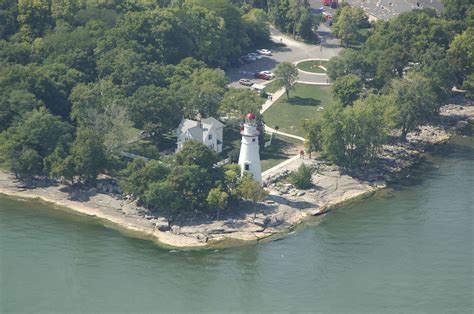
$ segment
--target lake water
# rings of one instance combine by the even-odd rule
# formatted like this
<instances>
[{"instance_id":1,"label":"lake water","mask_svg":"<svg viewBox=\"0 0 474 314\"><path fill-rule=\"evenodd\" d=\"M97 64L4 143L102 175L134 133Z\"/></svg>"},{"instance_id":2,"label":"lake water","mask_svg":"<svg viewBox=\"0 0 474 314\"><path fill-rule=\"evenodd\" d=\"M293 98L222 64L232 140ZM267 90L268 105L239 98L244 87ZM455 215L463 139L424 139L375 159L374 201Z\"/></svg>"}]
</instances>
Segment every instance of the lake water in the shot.
<instances>
[{"instance_id":1,"label":"lake water","mask_svg":"<svg viewBox=\"0 0 474 314\"><path fill-rule=\"evenodd\" d=\"M433 156L423 167L423 175L414 175L415 180L382 192L369 199L336 210L319 220L315 220L282 240L252 246L214 251L170 251L143 240L131 238L95 223L89 218L77 217L52 209L41 203L0 198L0 312L102 312L265 312L414 313L473 313L473 192L474 140L460 138Z\"/></svg>"}]
</instances>

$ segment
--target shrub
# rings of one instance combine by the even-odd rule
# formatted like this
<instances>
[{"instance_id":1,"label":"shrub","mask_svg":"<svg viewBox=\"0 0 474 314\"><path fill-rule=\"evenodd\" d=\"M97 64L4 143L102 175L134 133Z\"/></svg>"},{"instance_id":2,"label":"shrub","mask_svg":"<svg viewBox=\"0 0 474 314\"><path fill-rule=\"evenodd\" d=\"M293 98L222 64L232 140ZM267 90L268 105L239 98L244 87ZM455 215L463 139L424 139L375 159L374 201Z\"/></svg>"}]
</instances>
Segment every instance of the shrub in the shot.
<instances>
[{"instance_id":1,"label":"shrub","mask_svg":"<svg viewBox=\"0 0 474 314\"><path fill-rule=\"evenodd\" d=\"M290 183L292 183L296 188L301 189L308 189L311 185L311 169L304 164L300 164L302 165L298 168L298 170L290 174L289 179Z\"/></svg>"}]
</instances>

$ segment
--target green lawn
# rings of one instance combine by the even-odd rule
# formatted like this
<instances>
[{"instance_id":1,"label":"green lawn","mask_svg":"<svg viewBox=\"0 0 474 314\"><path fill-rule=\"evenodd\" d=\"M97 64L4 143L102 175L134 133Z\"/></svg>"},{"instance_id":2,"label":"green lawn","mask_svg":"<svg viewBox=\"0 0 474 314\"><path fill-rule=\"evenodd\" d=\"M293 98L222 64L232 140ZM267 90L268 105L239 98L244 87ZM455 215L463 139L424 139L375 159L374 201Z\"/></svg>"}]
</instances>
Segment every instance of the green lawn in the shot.
<instances>
[{"instance_id":1,"label":"green lawn","mask_svg":"<svg viewBox=\"0 0 474 314\"><path fill-rule=\"evenodd\" d=\"M297 68L303 71L314 73L327 73L323 69L318 66L321 65L325 68L328 62L329 61L319 60L307 60L309 61L304 61L297 64Z\"/></svg>"},{"instance_id":2,"label":"green lawn","mask_svg":"<svg viewBox=\"0 0 474 314\"><path fill-rule=\"evenodd\" d=\"M303 143L299 140L275 134L272 141L272 145L264 149L264 150L261 154L261 167L263 172L292 157L297 154L298 151L302 149Z\"/></svg>"},{"instance_id":3,"label":"green lawn","mask_svg":"<svg viewBox=\"0 0 474 314\"><path fill-rule=\"evenodd\" d=\"M267 125L274 128L278 126L280 131L291 134L303 136L302 121L305 119L311 119L318 118L322 111L319 107L324 107L333 102L329 86L321 86L297 83L295 85L295 89L290 92L290 99L287 101L286 94L282 95L263 115L264 120Z\"/></svg>"},{"instance_id":4,"label":"green lawn","mask_svg":"<svg viewBox=\"0 0 474 314\"><path fill-rule=\"evenodd\" d=\"M277 85L277 81L275 80L272 81L265 85L265 87L264 91L268 93L272 93L272 94L276 92L280 89Z\"/></svg>"}]
</instances>

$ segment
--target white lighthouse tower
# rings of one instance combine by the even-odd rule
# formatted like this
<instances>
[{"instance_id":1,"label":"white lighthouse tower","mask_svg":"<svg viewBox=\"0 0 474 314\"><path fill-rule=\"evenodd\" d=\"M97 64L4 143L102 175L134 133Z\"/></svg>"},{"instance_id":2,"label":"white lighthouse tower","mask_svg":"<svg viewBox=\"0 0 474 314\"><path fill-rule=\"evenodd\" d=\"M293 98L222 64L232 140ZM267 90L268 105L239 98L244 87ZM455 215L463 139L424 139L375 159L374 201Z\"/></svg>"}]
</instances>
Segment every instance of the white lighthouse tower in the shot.
<instances>
[{"instance_id":1,"label":"white lighthouse tower","mask_svg":"<svg viewBox=\"0 0 474 314\"><path fill-rule=\"evenodd\" d=\"M250 171L253 175L253 179L258 182L262 181L260 160L259 151L259 146L258 142L259 130L257 129L256 116L252 113L248 113L245 117L245 122L241 130L242 138L241 142L241 146L238 163L241 167L242 175L246 171Z\"/></svg>"}]
</instances>

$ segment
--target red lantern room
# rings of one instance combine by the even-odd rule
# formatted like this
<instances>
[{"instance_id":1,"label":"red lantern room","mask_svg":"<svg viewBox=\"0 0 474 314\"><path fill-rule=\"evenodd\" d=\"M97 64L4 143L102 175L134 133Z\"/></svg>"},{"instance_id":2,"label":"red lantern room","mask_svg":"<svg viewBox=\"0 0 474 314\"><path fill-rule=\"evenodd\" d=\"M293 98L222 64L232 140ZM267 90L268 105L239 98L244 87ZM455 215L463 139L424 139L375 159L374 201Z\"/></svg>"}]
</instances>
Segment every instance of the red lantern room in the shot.
<instances>
[{"instance_id":1,"label":"red lantern room","mask_svg":"<svg viewBox=\"0 0 474 314\"><path fill-rule=\"evenodd\" d=\"M248 121L255 120L256 118L255 114L254 114L251 112L249 112L245 117L246 120Z\"/></svg>"}]
</instances>

